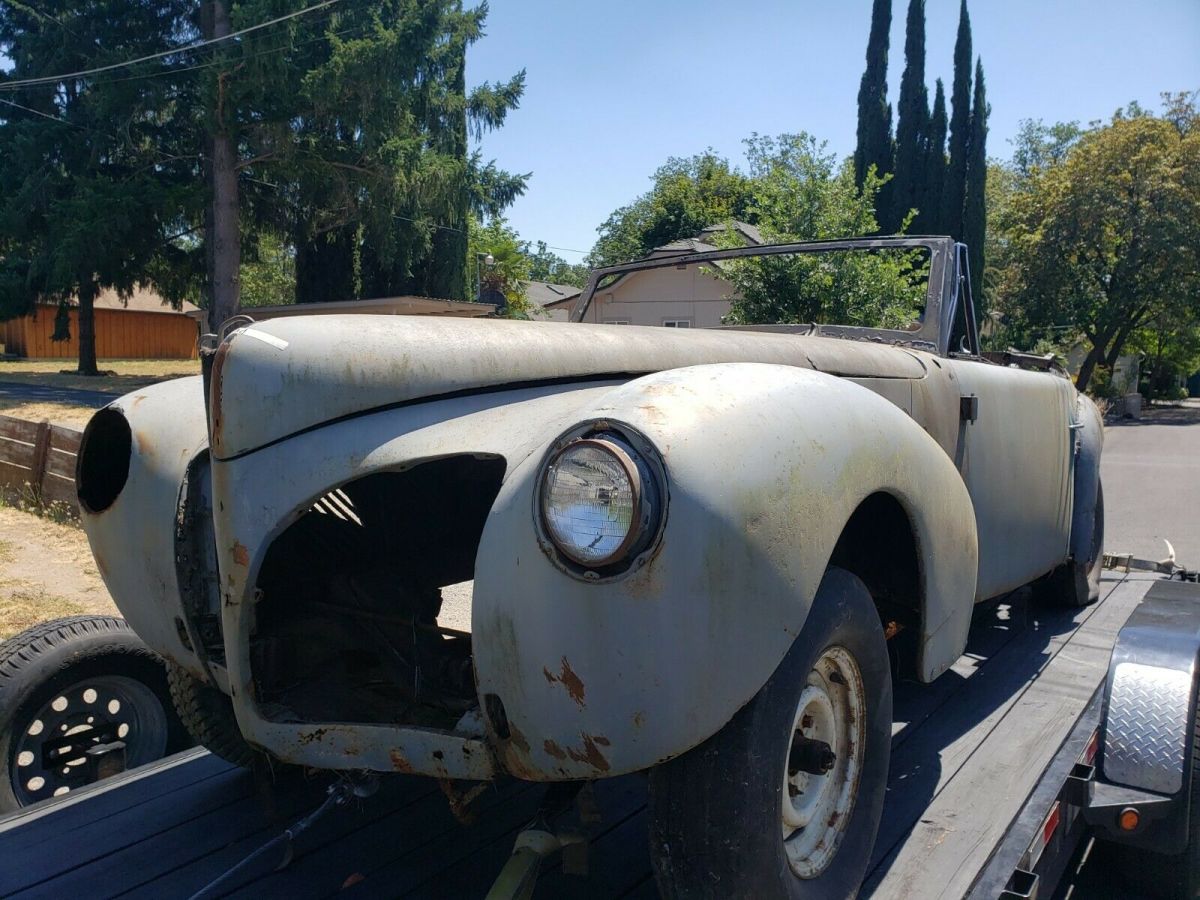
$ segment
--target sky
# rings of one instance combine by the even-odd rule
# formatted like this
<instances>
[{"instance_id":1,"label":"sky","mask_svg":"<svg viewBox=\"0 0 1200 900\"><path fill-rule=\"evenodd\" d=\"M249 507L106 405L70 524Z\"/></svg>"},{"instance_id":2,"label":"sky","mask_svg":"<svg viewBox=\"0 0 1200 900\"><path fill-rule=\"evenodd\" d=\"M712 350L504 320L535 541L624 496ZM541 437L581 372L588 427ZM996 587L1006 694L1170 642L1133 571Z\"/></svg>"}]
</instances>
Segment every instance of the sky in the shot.
<instances>
[{"instance_id":1,"label":"sky","mask_svg":"<svg viewBox=\"0 0 1200 900\"><path fill-rule=\"evenodd\" d=\"M491 0L485 37L468 51L468 83L504 80L523 67L527 72L525 97L501 129L483 138L482 154L511 172L532 173L528 189L506 215L524 240L544 240L571 262L578 262L596 241L596 228L615 210L649 189L652 172L670 156L689 156L711 147L736 162L742 162L741 141L752 133L810 132L840 156L854 152L857 90L864 66L871 0L745 0L741 2L661 0ZM988 153L1006 159L1021 119L1086 122L1106 118L1133 99L1157 111L1161 92L1200 89L1200 0L968 0L975 54L982 56L991 111ZM935 78L941 77L950 96L959 0L927 0L926 73L931 105ZM906 1L894 0L888 86L894 107L902 71Z\"/></svg>"}]
</instances>

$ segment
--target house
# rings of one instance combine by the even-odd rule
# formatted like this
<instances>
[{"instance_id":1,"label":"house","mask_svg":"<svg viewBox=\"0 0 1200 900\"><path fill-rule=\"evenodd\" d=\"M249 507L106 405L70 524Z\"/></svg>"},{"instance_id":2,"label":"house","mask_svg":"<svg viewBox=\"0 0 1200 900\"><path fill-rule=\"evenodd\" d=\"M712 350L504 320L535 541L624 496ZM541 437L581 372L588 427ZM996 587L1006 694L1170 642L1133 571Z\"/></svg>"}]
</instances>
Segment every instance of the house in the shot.
<instances>
[{"instance_id":1,"label":"house","mask_svg":"<svg viewBox=\"0 0 1200 900\"><path fill-rule=\"evenodd\" d=\"M535 281L522 282L525 292L525 297L531 308L531 315L535 320L569 321L569 314L574 302L581 293L582 289L574 286Z\"/></svg>"},{"instance_id":2,"label":"house","mask_svg":"<svg viewBox=\"0 0 1200 900\"><path fill-rule=\"evenodd\" d=\"M719 326L730 309L730 300L737 295L732 284L712 271L712 267L689 266L682 268L663 268L625 274L597 291L584 320L592 323L645 325L683 328ZM765 241L756 226L736 221L728 224L710 225L694 238L676 240L652 250L646 257L659 258L715 250L721 234L730 232L743 245L761 245ZM555 316L561 311L573 311L575 298L566 298L546 304L543 308Z\"/></svg>"},{"instance_id":3,"label":"house","mask_svg":"<svg viewBox=\"0 0 1200 900\"><path fill-rule=\"evenodd\" d=\"M185 301L180 309L171 308L154 290L138 288L125 302L112 290L101 291L94 301L94 319L97 359L147 358L160 359L189 359L197 357L197 327L190 314L198 311L196 306ZM52 341L57 310L57 302L38 303L32 314L0 323L0 338L7 354L31 358L77 358L79 351L78 308L70 308L70 340Z\"/></svg>"}]
</instances>

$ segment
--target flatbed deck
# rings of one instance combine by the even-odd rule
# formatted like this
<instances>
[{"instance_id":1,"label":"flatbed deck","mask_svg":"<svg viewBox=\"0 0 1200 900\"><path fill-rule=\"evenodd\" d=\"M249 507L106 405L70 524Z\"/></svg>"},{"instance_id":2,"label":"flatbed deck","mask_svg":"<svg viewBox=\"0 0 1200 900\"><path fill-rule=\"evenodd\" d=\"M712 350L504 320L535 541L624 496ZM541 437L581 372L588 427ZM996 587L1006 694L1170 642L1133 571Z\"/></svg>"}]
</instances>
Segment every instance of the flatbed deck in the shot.
<instances>
[{"instance_id":1,"label":"flatbed deck","mask_svg":"<svg viewBox=\"0 0 1200 900\"><path fill-rule=\"evenodd\" d=\"M978 610L965 655L933 685L897 684L891 772L884 816L863 897L955 898L967 894L1102 682L1116 633L1155 579L1149 576L1105 575L1100 603L1082 610L1041 610L1030 605L1026 591ZM0 896L188 897L322 801L325 782L295 783L269 793L258 788L249 774L195 749L0 820ZM454 819L437 784L427 779L396 776L384 779L378 793L353 807L336 810L297 840L292 864L276 872L277 853L228 886L234 897L482 897L508 857L517 831L531 820L542 794L539 786L513 781L489 789L479 802L478 824L463 826ZM550 870L540 880L536 897L656 897L646 843L645 778L634 775L596 783L595 796L603 821L593 827L587 878Z\"/></svg>"}]
</instances>

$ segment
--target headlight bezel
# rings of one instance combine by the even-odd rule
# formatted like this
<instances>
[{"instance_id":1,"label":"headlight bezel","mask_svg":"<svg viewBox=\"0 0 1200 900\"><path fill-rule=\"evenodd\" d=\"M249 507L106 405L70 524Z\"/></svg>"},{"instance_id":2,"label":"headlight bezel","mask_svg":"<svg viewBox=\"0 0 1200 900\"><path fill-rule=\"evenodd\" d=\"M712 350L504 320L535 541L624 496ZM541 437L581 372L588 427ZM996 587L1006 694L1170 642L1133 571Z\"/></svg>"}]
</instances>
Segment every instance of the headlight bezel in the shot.
<instances>
[{"instance_id":1,"label":"headlight bezel","mask_svg":"<svg viewBox=\"0 0 1200 900\"><path fill-rule=\"evenodd\" d=\"M579 424L552 443L543 457L537 471L534 495L534 519L539 543L559 568L578 578L591 582L607 581L621 577L640 568L652 555L658 544L665 524L669 495L665 469L657 449L645 436L630 426L608 420L596 420ZM551 468L566 452L581 445L597 447L617 460L629 480L633 497L633 514L630 528L621 544L601 562L582 560L554 538L547 514L548 482Z\"/></svg>"}]
</instances>

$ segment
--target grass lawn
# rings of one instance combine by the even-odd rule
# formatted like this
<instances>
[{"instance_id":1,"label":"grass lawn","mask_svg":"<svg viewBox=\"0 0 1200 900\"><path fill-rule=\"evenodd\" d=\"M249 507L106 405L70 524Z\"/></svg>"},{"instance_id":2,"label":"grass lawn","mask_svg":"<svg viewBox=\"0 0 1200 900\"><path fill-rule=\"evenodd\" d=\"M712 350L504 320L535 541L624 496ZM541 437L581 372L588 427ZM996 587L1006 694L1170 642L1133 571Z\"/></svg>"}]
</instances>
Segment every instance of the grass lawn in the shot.
<instances>
[{"instance_id":1,"label":"grass lawn","mask_svg":"<svg viewBox=\"0 0 1200 900\"><path fill-rule=\"evenodd\" d=\"M58 402L22 402L0 397L0 415L11 416L35 422L47 420L53 424L82 431L91 417L97 411L94 407Z\"/></svg>"},{"instance_id":2,"label":"grass lawn","mask_svg":"<svg viewBox=\"0 0 1200 900\"><path fill-rule=\"evenodd\" d=\"M97 367L106 374L98 377L81 376L73 373L74 361L69 359L0 360L0 381L104 392L120 395L145 386L174 378L200 374L199 360L156 360L152 359L100 360Z\"/></svg>"}]
</instances>

